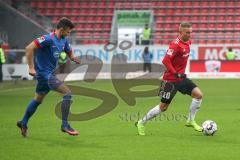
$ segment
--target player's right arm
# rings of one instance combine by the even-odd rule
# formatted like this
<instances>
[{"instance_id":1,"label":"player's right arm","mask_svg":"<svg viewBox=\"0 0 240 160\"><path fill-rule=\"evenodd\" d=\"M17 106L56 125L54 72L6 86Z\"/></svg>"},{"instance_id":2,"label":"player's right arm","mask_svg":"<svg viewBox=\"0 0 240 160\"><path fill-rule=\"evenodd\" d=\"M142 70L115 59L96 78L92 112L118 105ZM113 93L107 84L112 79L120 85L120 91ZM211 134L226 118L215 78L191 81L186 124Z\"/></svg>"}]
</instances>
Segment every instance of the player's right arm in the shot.
<instances>
[{"instance_id":1,"label":"player's right arm","mask_svg":"<svg viewBox=\"0 0 240 160\"><path fill-rule=\"evenodd\" d=\"M174 67L173 68L172 62L174 58L177 53L177 49L176 45L172 44L171 43L162 61L163 65L164 64L168 71L169 70L172 74L176 74L177 72Z\"/></svg>"},{"instance_id":2,"label":"player's right arm","mask_svg":"<svg viewBox=\"0 0 240 160\"><path fill-rule=\"evenodd\" d=\"M29 74L33 76L37 75L36 74L36 72L34 66L34 50L38 48L41 48L46 47L50 45L51 45L51 40L50 36L45 35L43 36L42 36L36 39L32 42L26 47L26 55L29 68Z\"/></svg>"},{"instance_id":3,"label":"player's right arm","mask_svg":"<svg viewBox=\"0 0 240 160\"><path fill-rule=\"evenodd\" d=\"M33 76L37 75L36 74L36 72L34 68L34 64L33 60L34 54L34 50L38 48L34 41L32 42L28 45L27 46L25 49L27 61L29 68L29 74Z\"/></svg>"},{"instance_id":4,"label":"player's right arm","mask_svg":"<svg viewBox=\"0 0 240 160\"><path fill-rule=\"evenodd\" d=\"M165 55L163 60L162 63L166 66L167 70L168 70L174 75L178 78L186 78L186 74L181 74L177 73L177 72L172 63L173 60L177 53L179 48L177 44L176 43L172 43L171 45L170 43L169 49L167 51L166 55Z\"/></svg>"}]
</instances>

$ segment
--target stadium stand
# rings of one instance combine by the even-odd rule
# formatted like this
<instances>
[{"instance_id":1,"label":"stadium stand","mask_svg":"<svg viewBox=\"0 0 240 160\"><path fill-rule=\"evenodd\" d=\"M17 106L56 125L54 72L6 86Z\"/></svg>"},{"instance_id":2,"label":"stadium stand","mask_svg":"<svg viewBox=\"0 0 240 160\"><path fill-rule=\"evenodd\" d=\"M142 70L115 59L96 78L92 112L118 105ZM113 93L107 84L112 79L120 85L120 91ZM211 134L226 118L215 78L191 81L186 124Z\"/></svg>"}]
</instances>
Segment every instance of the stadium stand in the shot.
<instances>
[{"instance_id":1,"label":"stadium stand","mask_svg":"<svg viewBox=\"0 0 240 160\"><path fill-rule=\"evenodd\" d=\"M81 40L81 43L86 44L102 44L108 41L110 36L112 21L115 9L128 10L153 10L154 16L153 37L153 44L166 44L176 37L178 25L181 21L188 21L192 23L194 31L193 39L194 39L193 43L239 43L240 19L240 1L234 0L225 0L221 1L215 0L174 0L161 0L163 1L155 0L88 0L90 1L82 0L55 1L53 0L23 0L27 3L35 10L37 14L51 18L52 23L56 23L60 17L65 16L71 19L76 25L76 38Z\"/></svg>"}]
</instances>

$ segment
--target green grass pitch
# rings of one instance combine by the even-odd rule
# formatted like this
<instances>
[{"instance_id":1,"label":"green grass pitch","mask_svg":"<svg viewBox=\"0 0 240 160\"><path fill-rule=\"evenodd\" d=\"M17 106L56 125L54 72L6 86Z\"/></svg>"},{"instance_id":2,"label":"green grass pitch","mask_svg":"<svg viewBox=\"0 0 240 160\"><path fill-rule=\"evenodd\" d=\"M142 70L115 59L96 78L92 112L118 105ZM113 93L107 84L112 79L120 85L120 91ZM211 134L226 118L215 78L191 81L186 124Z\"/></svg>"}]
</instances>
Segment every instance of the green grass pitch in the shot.
<instances>
[{"instance_id":1,"label":"green grass pitch","mask_svg":"<svg viewBox=\"0 0 240 160\"><path fill-rule=\"evenodd\" d=\"M35 82L20 82L16 85L11 82L6 82L0 85L0 160L11 160L16 159L21 160L36 159L47 160L51 159L64 160L123 160L160 160L164 159L169 160L227 160L235 160L239 159L240 151L240 115L240 108L239 104L240 94L240 87L239 80L194 80L205 94L201 108L196 117L197 122L201 124L205 120L209 119L214 120L217 124L219 129L215 136L204 136L190 128L184 126L191 98L178 93L167 112L147 124L147 136L143 137L138 136L134 123L138 117L143 115L151 108L160 102L158 97L142 98L138 98L136 106L129 106L118 97L119 101L118 106L112 111L98 118L87 121L79 121L71 123L73 127L80 131L80 135L76 137L72 137L62 133L60 129L61 120L56 117L54 110L56 103L60 101L61 97L56 93L52 92L47 96L43 104L39 107L37 111L30 121L29 126L29 138L22 138L19 130L16 126L16 121L20 119L23 115L27 104L33 97L35 88L34 86ZM73 99L72 112L77 113L89 111L98 105L102 101L91 98L76 95ZM117 96L110 81L100 80L91 84L84 82L74 82L75 85L86 86L109 92ZM152 88L152 86L145 86L144 89Z\"/></svg>"}]
</instances>

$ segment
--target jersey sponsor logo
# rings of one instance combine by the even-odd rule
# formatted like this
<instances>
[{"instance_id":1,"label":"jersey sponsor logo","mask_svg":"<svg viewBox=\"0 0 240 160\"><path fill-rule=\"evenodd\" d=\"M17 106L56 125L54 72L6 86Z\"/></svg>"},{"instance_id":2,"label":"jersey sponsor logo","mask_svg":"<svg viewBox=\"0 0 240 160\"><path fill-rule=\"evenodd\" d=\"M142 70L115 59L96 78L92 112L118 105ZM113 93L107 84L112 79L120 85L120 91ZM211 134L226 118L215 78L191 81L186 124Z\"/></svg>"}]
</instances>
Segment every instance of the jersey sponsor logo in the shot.
<instances>
[{"instance_id":1,"label":"jersey sponsor logo","mask_svg":"<svg viewBox=\"0 0 240 160\"><path fill-rule=\"evenodd\" d=\"M167 55L173 56L172 55L174 51L173 49L168 49L167 51Z\"/></svg>"},{"instance_id":2,"label":"jersey sponsor logo","mask_svg":"<svg viewBox=\"0 0 240 160\"><path fill-rule=\"evenodd\" d=\"M41 43L44 41L45 41L45 40L44 36L40 36L42 37L37 38L38 42Z\"/></svg>"},{"instance_id":3,"label":"jersey sponsor logo","mask_svg":"<svg viewBox=\"0 0 240 160\"><path fill-rule=\"evenodd\" d=\"M59 58L60 53L56 51L53 53L53 54L55 58Z\"/></svg>"}]
</instances>

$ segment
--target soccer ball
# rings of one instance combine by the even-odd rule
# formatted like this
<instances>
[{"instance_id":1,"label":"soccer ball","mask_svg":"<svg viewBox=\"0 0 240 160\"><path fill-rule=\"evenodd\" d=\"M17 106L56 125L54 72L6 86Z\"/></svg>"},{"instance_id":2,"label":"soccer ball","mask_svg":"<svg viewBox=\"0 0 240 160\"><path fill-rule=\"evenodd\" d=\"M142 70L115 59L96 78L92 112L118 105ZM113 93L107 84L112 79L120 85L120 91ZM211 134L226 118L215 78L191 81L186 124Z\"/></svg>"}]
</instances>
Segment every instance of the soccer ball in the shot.
<instances>
[{"instance_id":1,"label":"soccer ball","mask_svg":"<svg viewBox=\"0 0 240 160\"><path fill-rule=\"evenodd\" d=\"M209 135L207 136L211 135L212 137L217 130L217 125L214 121L210 120L206 120L205 123L204 121L202 125L203 129L203 134L205 135Z\"/></svg>"}]
</instances>

